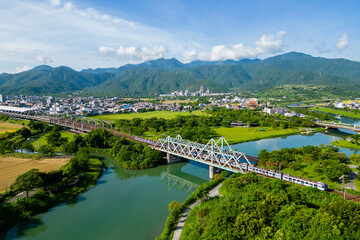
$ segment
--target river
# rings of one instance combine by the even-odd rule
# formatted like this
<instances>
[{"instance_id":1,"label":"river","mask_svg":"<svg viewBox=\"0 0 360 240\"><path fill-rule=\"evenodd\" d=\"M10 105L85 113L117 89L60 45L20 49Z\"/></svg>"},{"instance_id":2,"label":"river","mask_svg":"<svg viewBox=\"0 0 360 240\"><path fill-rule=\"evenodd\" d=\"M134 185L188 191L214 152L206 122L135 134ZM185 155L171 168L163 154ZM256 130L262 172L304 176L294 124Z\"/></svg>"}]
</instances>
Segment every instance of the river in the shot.
<instances>
[{"instance_id":1,"label":"river","mask_svg":"<svg viewBox=\"0 0 360 240\"><path fill-rule=\"evenodd\" d=\"M99 180L96 186L81 195L74 201L62 204L51 209L47 212L35 216L29 220L17 225L8 231L4 239L74 239L78 240L99 239L129 239L134 240L153 239L160 234L163 228L168 214L167 205L174 200L182 202L188 197L198 184L208 181L208 170L206 166L192 162L178 163L146 170L127 170L119 167L113 159L105 158L104 160L107 170ZM287 147L298 147L309 145L329 144L335 140L340 139L341 131L332 131L328 134L316 133L312 135L296 135L271 139L266 139L233 145L232 147L247 154L256 156L261 149L276 150ZM356 151L340 148L340 152L350 155Z\"/></svg>"}]
</instances>

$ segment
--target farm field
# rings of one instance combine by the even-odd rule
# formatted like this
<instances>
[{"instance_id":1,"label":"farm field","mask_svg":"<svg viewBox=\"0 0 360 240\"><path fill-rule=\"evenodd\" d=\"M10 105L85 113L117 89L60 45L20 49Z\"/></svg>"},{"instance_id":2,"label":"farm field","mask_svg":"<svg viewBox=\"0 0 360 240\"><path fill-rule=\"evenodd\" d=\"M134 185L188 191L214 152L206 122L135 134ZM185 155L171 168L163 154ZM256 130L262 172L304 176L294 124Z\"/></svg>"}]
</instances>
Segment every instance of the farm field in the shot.
<instances>
[{"instance_id":1,"label":"farm field","mask_svg":"<svg viewBox=\"0 0 360 240\"><path fill-rule=\"evenodd\" d=\"M17 131L17 130L22 128L23 126L16 124L5 122L0 122L0 135L1 135L6 132L12 132Z\"/></svg>"},{"instance_id":2,"label":"farm field","mask_svg":"<svg viewBox=\"0 0 360 240\"><path fill-rule=\"evenodd\" d=\"M287 135L298 134L302 131L295 129L275 129L268 127L220 127L214 129L217 133L219 136L223 136L230 144L232 144L250 141L257 140L265 138L269 138Z\"/></svg>"},{"instance_id":3,"label":"farm field","mask_svg":"<svg viewBox=\"0 0 360 240\"><path fill-rule=\"evenodd\" d=\"M58 170L62 166L69 162L71 156L60 156L62 157L57 157L41 159L39 160L10 157L0 157L0 192L5 192L5 186L9 187L15 180L18 176L34 168L42 171L49 172L53 170Z\"/></svg>"},{"instance_id":4,"label":"farm field","mask_svg":"<svg viewBox=\"0 0 360 240\"><path fill-rule=\"evenodd\" d=\"M328 113L332 113L333 114L346 116L352 118L359 118L360 120L360 114L352 112L341 110L334 109L321 107L315 107L310 109L312 109L312 110L324 112Z\"/></svg>"},{"instance_id":5,"label":"farm field","mask_svg":"<svg viewBox=\"0 0 360 240\"><path fill-rule=\"evenodd\" d=\"M205 116L208 114L207 113L199 111L187 112L181 112L161 111L152 111L150 112L139 113L119 114L102 115L91 117L93 118L100 119L106 121L112 122L117 120L122 119L130 120L136 118L141 118L143 119L155 117L158 118L171 119L176 117L177 116L191 116L189 115Z\"/></svg>"}]
</instances>

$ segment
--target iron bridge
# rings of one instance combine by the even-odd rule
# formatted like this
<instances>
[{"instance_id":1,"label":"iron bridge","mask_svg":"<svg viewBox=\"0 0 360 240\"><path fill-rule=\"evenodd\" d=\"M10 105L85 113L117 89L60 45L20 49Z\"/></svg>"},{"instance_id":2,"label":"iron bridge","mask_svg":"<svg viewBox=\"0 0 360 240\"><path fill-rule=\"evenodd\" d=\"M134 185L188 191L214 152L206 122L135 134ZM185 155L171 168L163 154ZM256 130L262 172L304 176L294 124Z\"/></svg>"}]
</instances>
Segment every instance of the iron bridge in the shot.
<instances>
[{"instance_id":1,"label":"iron bridge","mask_svg":"<svg viewBox=\"0 0 360 240\"><path fill-rule=\"evenodd\" d=\"M233 172L239 172L243 173L242 163L253 164L255 163L250 160L255 160L256 158L237 151L233 150L224 137L222 137L217 140L212 139L206 144L202 144L185 140L183 140L181 136L177 135L176 137L169 136L158 140L153 148L160 151L165 152L171 155L176 156L183 158L206 164L210 166Z\"/></svg>"}]
</instances>

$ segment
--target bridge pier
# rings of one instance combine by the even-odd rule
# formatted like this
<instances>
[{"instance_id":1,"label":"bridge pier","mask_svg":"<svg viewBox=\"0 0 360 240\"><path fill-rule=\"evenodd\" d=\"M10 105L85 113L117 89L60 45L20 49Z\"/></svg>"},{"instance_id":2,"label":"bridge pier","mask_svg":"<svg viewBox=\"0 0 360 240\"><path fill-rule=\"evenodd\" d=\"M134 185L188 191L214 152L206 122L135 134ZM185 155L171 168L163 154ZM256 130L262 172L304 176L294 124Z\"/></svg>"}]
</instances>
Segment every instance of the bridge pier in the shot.
<instances>
[{"instance_id":1,"label":"bridge pier","mask_svg":"<svg viewBox=\"0 0 360 240\"><path fill-rule=\"evenodd\" d=\"M169 164L174 163L182 161L182 158L178 156L170 154L171 153L167 153L167 164Z\"/></svg>"},{"instance_id":2,"label":"bridge pier","mask_svg":"<svg viewBox=\"0 0 360 240\"><path fill-rule=\"evenodd\" d=\"M217 168L213 166L209 165L209 179L214 179L214 176L218 168Z\"/></svg>"}]
</instances>

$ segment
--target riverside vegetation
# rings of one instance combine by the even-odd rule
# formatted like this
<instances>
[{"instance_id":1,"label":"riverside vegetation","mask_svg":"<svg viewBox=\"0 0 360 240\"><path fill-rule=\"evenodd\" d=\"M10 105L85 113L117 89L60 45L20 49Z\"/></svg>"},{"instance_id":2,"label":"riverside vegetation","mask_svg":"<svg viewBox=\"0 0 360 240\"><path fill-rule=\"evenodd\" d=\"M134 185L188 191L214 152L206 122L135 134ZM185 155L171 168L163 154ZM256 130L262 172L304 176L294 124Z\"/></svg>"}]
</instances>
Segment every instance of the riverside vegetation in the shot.
<instances>
[{"instance_id":1,"label":"riverside vegetation","mask_svg":"<svg viewBox=\"0 0 360 240\"><path fill-rule=\"evenodd\" d=\"M258 163L259 166L275 170L281 170L282 172L301 177L323 182L327 183L329 187L338 189L337 183L341 183L340 176L350 174L351 170L347 165L352 161L343 153L339 153L337 147L331 146L313 146L309 145L301 148L284 148L280 150L268 152L267 150L261 150L258 156L260 160Z\"/></svg>"},{"instance_id":2,"label":"riverside vegetation","mask_svg":"<svg viewBox=\"0 0 360 240\"><path fill-rule=\"evenodd\" d=\"M136 143L126 139L116 137L104 129L97 129L85 135L75 135L70 142L67 138L61 137L61 126L50 126L43 122L37 122L29 121L28 127L24 127L14 132L8 133L2 136L0 140L0 153L13 156L24 156L38 159L44 156L48 157L53 155L56 148L66 153L76 154L70 161L59 170L52 171L48 173L40 172L36 169L32 169L16 178L15 183L11 185L9 190L0 195L0 231L5 231L18 222L50 208L62 202L72 199L92 186L94 186L102 171L102 162L92 153L103 153L115 157L122 166L133 169L140 169L153 167L165 162L163 156L158 152L140 143ZM13 152L18 148L32 153L36 149L27 139L33 135L46 134L46 144L42 145L38 150L39 154L20 154ZM12 200L12 196L24 191L26 192L26 197Z\"/></svg>"},{"instance_id":3,"label":"riverside vegetation","mask_svg":"<svg viewBox=\"0 0 360 240\"><path fill-rule=\"evenodd\" d=\"M247 174L235 174L224 181L220 191L224 196L207 199L193 209L189 214L182 232L181 239L360 239L360 203L345 200L339 196L308 187L304 187L278 180L260 177L253 173Z\"/></svg>"},{"instance_id":4,"label":"riverside vegetation","mask_svg":"<svg viewBox=\"0 0 360 240\"><path fill-rule=\"evenodd\" d=\"M258 111L244 109L234 111L221 108L215 108L212 110L206 110L208 116L177 116L173 119L155 118L155 117L146 119L134 118L130 120L126 119L115 120L116 128L125 133L130 133L135 135L148 137L156 139L162 136L179 134L185 139L200 142L206 142L211 138L221 135L227 138L231 138L233 142L240 142L269 137L299 133L301 128L305 127L316 128L314 121L315 117L311 115L305 118L296 117L296 116L290 118L280 115L268 115ZM257 129L259 133L253 138L249 137L244 139L242 135L234 136L232 131L241 131L233 128L229 132L223 128L229 128L231 122L245 123L249 126L257 126L262 127ZM259 131L266 126L266 131ZM217 127L223 127L218 130Z\"/></svg>"}]
</instances>

